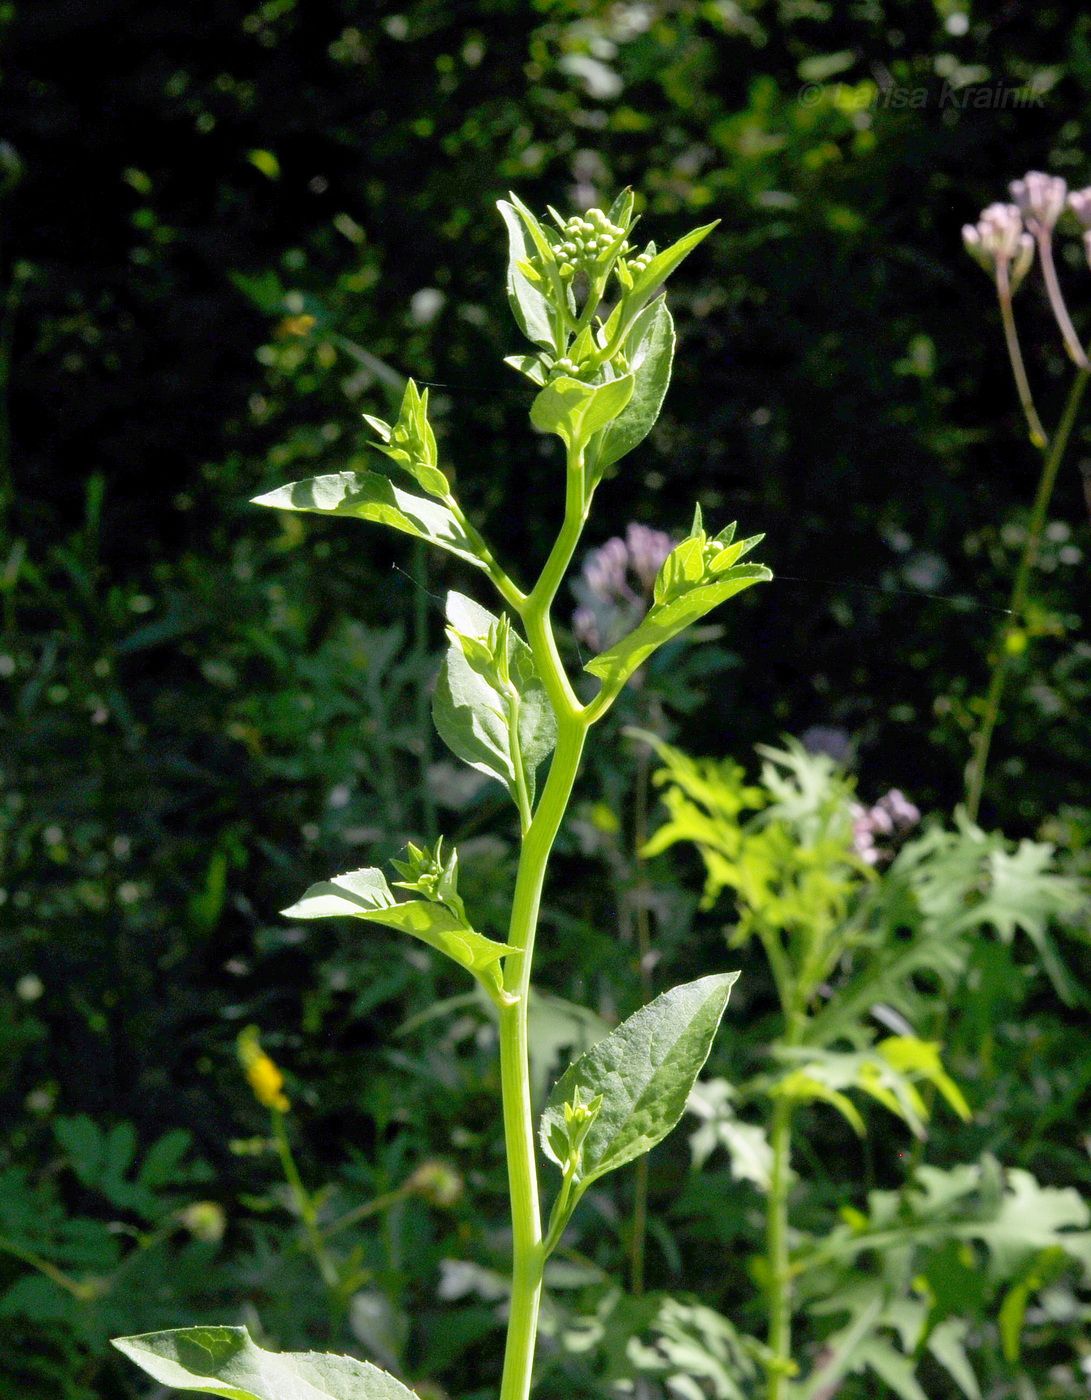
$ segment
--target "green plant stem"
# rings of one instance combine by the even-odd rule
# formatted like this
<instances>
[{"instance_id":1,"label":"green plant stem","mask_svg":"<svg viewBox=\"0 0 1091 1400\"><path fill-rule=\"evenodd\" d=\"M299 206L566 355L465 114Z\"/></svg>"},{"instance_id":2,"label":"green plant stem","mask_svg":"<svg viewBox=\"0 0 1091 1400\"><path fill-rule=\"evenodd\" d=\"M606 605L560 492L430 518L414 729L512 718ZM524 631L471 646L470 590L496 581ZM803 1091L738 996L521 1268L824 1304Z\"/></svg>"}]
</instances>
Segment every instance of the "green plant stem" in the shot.
<instances>
[{"instance_id":1,"label":"green plant stem","mask_svg":"<svg viewBox=\"0 0 1091 1400\"><path fill-rule=\"evenodd\" d=\"M539 803L523 835L507 942L515 951L505 959L504 988L512 1001L498 1013L503 1116L513 1234L512 1290L500 1400L527 1400L531 1386L545 1258L542 1236L529 1067L528 1014L533 953L542 893L549 860L578 773L588 726L587 718L574 693L560 657L550 620L550 609L576 548L585 518L583 458L578 452L568 458L565 521L534 589L519 608L542 681L556 713L558 728L557 743Z\"/></svg>"},{"instance_id":2,"label":"green plant stem","mask_svg":"<svg viewBox=\"0 0 1091 1400\"><path fill-rule=\"evenodd\" d=\"M791 1173L791 1137L793 1105L789 1098L780 1095L774 1102L770 1138L773 1157L767 1210L768 1328L768 1343L770 1354L767 1400L785 1400L791 1363L792 1339L791 1265L789 1246L789 1196Z\"/></svg>"},{"instance_id":3,"label":"green plant stem","mask_svg":"<svg viewBox=\"0 0 1091 1400\"><path fill-rule=\"evenodd\" d=\"M0 1252L19 1260L39 1272L82 1303L94 1300L99 1294L100 1289L94 1283L75 1280L49 1261L34 1252L6 1239L0 1238Z\"/></svg>"},{"instance_id":4,"label":"green plant stem","mask_svg":"<svg viewBox=\"0 0 1091 1400\"><path fill-rule=\"evenodd\" d=\"M312 1198L304 1185L295 1162L286 1130L284 1113L274 1108L271 1113L274 1139L285 1177L304 1230L310 1253L327 1288L334 1294L340 1286L336 1269L326 1250L324 1241L318 1228L317 1215Z\"/></svg>"},{"instance_id":5,"label":"green plant stem","mask_svg":"<svg viewBox=\"0 0 1091 1400\"><path fill-rule=\"evenodd\" d=\"M356 1224L388 1210L414 1194L414 1189L407 1184L403 1185L363 1203L324 1227L316 1227L318 1235L324 1241Z\"/></svg>"},{"instance_id":6,"label":"green plant stem","mask_svg":"<svg viewBox=\"0 0 1091 1400\"><path fill-rule=\"evenodd\" d=\"M634 912L640 983L644 1004L651 1000L653 989L651 973L651 923L647 900L643 851L648 839L648 807L650 768L650 749L642 743L638 750L635 782L634 843L635 888L636 904ZM649 1181L649 1157L645 1153L635 1164L634 1194L630 1249L630 1290L635 1297L644 1293Z\"/></svg>"},{"instance_id":7,"label":"green plant stem","mask_svg":"<svg viewBox=\"0 0 1091 1400\"><path fill-rule=\"evenodd\" d=\"M1078 415L1090 370L1079 369L1074 379L1059 423L1045 455L1025 541L1014 579L1009 604L1009 614L1001 634L993 664L980 727L975 738L973 755L967 779L966 807L971 820L977 820L982 798L991 744L998 721L1012 655L1010 640L1023 628L1030 580L1035 566L1059 469Z\"/></svg>"},{"instance_id":8,"label":"green plant stem","mask_svg":"<svg viewBox=\"0 0 1091 1400\"><path fill-rule=\"evenodd\" d=\"M560 716L557 745L541 800L525 836L519 863L508 942L516 951L505 960L505 988L516 1000L500 1010L500 1054L504 1125L513 1231L512 1295L500 1400L525 1400L529 1397L544 1265L528 1056L528 1011L532 957L543 885L549 857L569 800L582 754L587 727L577 715Z\"/></svg>"},{"instance_id":9,"label":"green plant stem","mask_svg":"<svg viewBox=\"0 0 1091 1400\"><path fill-rule=\"evenodd\" d=\"M416 740L420 747L418 757L422 815L426 838L431 843L437 835L437 815L430 780L432 754L430 713L431 703L427 659L429 650L428 601L428 551L424 540L418 540L415 545L413 559L413 572L415 581L412 642L414 662Z\"/></svg>"}]
</instances>

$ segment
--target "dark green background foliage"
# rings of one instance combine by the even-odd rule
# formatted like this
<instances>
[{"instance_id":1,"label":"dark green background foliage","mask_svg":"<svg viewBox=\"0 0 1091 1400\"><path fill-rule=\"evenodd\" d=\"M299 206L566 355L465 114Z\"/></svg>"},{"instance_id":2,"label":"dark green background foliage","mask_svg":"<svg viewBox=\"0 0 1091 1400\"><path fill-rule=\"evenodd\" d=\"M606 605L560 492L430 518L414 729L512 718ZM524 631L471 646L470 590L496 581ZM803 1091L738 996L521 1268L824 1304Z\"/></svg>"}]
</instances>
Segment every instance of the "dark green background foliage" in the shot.
<instances>
[{"instance_id":1,"label":"dark green background foliage","mask_svg":"<svg viewBox=\"0 0 1091 1400\"><path fill-rule=\"evenodd\" d=\"M4 903L0 908L0 1240L95 1285L80 1299L9 1251L0 1256L0 1393L72 1400L138 1395L138 1381L103 1354L107 1335L187 1321L257 1320L278 1343L351 1347L464 1396L491 1393L500 1344L490 1269L503 1268L505 1199L493 1040L476 1003L421 1020L431 1002L465 987L379 929L292 928L275 914L312 879L382 859L442 828L460 843L464 895L487 933L502 934L514 838L499 796L456 775L428 733L444 591L466 572L369 527L260 514L246 499L293 478L365 463L362 412L388 415L393 371L424 381L460 496L523 583L539 565L561 510L557 452L526 425L526 394L501 357L521 348L503 294L504 236L493 202L513 187L530 206L586 206L631 182L661 243L712 217L723 222L671 284L681 350L661 423L597 499L589 547L637 520L679 533L699 497L714 528L736 515L780 577L723 613L720 636L667 657L621 718L683 727L686 748L748 760L753 744L820 724L847 730L867 799L896 784L930 812L959 799L970 723L1035 483L988 282L959 249L959 227L1028 167L1086 184L1091 18L1066 5L829 4L798 0L587 2L177 4L42 0L4 6L0 534L0 849ZM1061 477L1034 603L1039 636L1019 663L996 753L986 822L1058 841L1071 868L1088 867L1088 521L1076 447ZM1091 1184L1079 1137L1091 1072L1071 1051L1083 1013L1058 1013L1045 985L1023 986L1020 949L987 962L963 1039L995 1074L974 1128L939 1128L929 1155L954 1162L987 1148L1057 1184ZM596 743L550 887L541 986L613 1021L645 1000L632 934L633 749ZM288 1074L303 1173L344 1209L398 1187L422 1160L443 1158L467 1180L461 1200L443 1207L418 1190L349 1235L363 1306L334 1319L278 1192L275 1160L227 1145L268 1131L235 1063L235 1034L253 1021ZM719 1167L690 1177L682 1134L653 1158L649 1284L700 1298L754 1328L755 1201ZM657 864L652 904L663 986L723 965L722 914L697 913L697 861ZM814 1124L809 1223L895 1178L905 1142L888 1129L863 1153L824 1117ZM1017 303L1043 414L1055 418L1068 370L1036 282ZM579 1243L592 1268L622 1269L632 1181L618 1179ZM729 1075L740 1036L760 1046L768 1001L757 969L733 999L718 1070ZM588 1029L562 1002L543 1003L536 1039L543 1084ZM973 93L1031 83L1041 100L978 110ZM1078 240L1066 240L1078 324L1091 297ZM223 1239L176 1214L197 1199L223 1207ZM557 1396L596 1393L588 1372L557 1373L542 1389ZM643 1327L642 1305L627 1299L614 1321Z\"/></svg>"}]
</instances>

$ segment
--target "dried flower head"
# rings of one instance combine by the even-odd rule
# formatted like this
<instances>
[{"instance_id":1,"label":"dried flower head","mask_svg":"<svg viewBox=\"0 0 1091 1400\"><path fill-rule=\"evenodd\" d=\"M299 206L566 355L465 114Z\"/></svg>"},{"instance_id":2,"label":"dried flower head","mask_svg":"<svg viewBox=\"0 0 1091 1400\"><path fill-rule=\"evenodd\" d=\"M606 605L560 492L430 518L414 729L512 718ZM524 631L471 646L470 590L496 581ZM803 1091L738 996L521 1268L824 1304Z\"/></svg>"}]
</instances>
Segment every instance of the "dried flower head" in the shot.
<instances>
[{"instance_id":1,"label":"dried flower head","mask_svg":"<svg viewBox=\"0 0 1091 1400\"><path fill-rule=\"evenodd\" d=\"M1030 232L1036 236L1048 234L1053 228L1065 208L1067 185L1063 178L1036 171L1030 171L1023 178L1012 181L1009 186L1012 197L1025 221Z\"/></svg>"}]
</instances>

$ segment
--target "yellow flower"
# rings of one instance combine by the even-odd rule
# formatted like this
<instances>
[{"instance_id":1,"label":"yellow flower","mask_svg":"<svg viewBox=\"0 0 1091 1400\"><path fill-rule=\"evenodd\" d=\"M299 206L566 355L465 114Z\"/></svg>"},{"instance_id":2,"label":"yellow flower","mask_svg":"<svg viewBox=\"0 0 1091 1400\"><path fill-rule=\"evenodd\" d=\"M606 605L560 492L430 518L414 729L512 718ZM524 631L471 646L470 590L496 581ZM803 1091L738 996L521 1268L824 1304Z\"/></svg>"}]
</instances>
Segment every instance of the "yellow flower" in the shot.
<instances>
[{"instance_id":1,"label":"yellow flower","mask_svg":"<svg viewBox=\"0 0 1091 1400\"><path fill-rule=\"evenodd\" d=\"M284 1075L270 1056L261 1049L258 1029L249 1025L239 1035L237 1043L239 1059L255 1097L261 1105L271 1110L283 1113L291 1109L290 1101L284 1091Z\"/></svg>"}]
</instances>

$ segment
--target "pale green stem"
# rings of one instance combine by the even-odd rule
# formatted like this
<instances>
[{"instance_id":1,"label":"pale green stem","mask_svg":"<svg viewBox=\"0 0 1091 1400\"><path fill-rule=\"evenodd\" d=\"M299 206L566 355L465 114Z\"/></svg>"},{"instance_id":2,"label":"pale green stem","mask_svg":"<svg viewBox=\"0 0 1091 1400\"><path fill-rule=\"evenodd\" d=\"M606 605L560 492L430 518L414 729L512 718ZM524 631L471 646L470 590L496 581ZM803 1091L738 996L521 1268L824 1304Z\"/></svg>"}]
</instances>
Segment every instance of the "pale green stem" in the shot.
<instances>
[{"instance_id":1,"label":"pale green stem","mask_svg":"<svg viewBox=\"0 0 1091 1400\"><path fill-rule=\"evenodd\" d=\"M287 1183L303 1227L309 1250L326 1286L333 1293L340 1286L337 1271L325 1248L324 1242L317 1225L317 1215L312 1198L304 1185L295 1162L288 1137L283 1113L275 1108L271 1112L275 1143Z\"/></svg>"},{"instance_id":2,"label":"pale green stem","mask_svg":"<svg viewBox=\"0 0 1091 1400\"><path fill-rule=\"evenodd\" d=\"M8 1240L0 1238L0 1252L17 1259L39 1272L81 1302L93 1301L99 1294L99 1288L93 1283L86 1283L73 1279L56 1266L36 1253Z\"/></svg>"},{"instance_id":3,"label":"pale green stem","mask_svg":"<svg viewBox=\"0 0 1091 1400\"><path fill-rule=\"evenodd\" d=\"M415 1189L407 1183L403 1185L363 1203L324 1227L317 1227L320 1238L326 1240L350 1227L389 1209L413 1195Z\"/></svg>"},{"instance_id":4,"label":"pale green stem","mask_svg":"<svg viewBox=\"0 0 1091 1400\"><path fill-rule=\"evenodd\" d=\"M565 521L534 590L519 609L542 681L557 715L558 739L540 801L523 836L507 942L515 951L505 959L504 985L512 1001L499 1011L501 1081L513 1240L512 1290L500 1400L527 1400L531 1388L545 1258L542 1234L528 1055L528 1015L532 962L542 891L551 851L565 813L579 768L588 725L562 664L550 622L550 609L578 542L584 519L582 455L574 454L568 464Z\"/></svg>"},{"instance_id":5,"label":"pale green stem","mask_svg":"<svg viewBox=\"0 0 1091 1400\"><path fill-rule=\"evenodd\" d=\"M549 856L570 798L580 761L587 728L580 717L570 714L558 716L558 739L545 788L522 845L507 943L517 950L505 960L505 988L516 1000L500 1010L500 1050L504 1124L513 1230L512 1296L500 1400L527 1400L530 1390L544 1263L528 1058L528 1010L532 957L541 897Z\"/></svg>"},{"instance_id":6,"label":"pale green stem","mask_svg":"<svg viewBox=\"0 0 1091 1400\"><path fill-rule=\"evenodd\" d=\"M1011 658L1010 639L1023 627L1030 581L1037 558L1059 469L1075 424L1089 375L1088 369L1080 369L1075 376L1059 423L1045 456L1023 548L1014 579L1009 605L1009 615L1002 631L993 664L980 727L975 738L973 755L967 778L966 808L971 820L977 820L982 798L991 743L998 721Z\"/></svg>"},{"instance_id":7,"label":"pale green stem","mask_svg":"<svg viewBox=\"0 0 1091 1400\"><path fill-rule=\"evenodd\" d=\"M634 851L636 907L634 911L640 982L644 1004L651 1000L653 989L651 973L651 923L646 894L643 850L648 838L648 795L650 771L650 751L645 744L638 749L635 790ZM649 1181L649 1157L645 1153L635 1164L634 1195L630 1250L630 1290L635 1297L644 1293Z\"/></svg>"},{"instance_id":8,"label":"pale green stem","mask_svg":"<svg viewBox=\"0 0 1091 1400\"><path fill-rule=\"evenodd\" d=\"M509 682L506 694L508 713L509 752L516 783L516 800L519 813L521 835L525 836L531 822L531 805L527 782L526 769L519 739L520 707L520 697L517 688Z\"/></svg>"}]
</instances>

